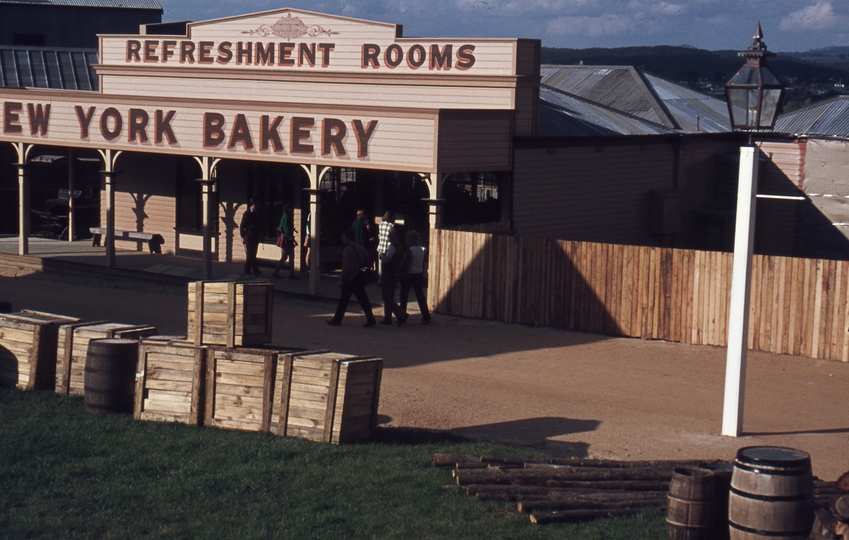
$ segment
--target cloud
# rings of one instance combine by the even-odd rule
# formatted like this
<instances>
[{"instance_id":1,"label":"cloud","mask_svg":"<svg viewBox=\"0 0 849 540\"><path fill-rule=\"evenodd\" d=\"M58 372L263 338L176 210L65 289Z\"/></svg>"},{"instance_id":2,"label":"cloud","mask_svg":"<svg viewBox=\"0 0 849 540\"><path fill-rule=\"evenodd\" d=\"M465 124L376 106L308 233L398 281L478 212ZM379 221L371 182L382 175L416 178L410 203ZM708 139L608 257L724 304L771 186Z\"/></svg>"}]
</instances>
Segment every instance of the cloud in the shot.
<instances>
[{"instance_id":1,"label":"cloud","mask_svg":"<svg viewBox=\"0 0 849 540\"><path fill-rule=\"evenodd\" d=\"M659 15L668 16L674 16L683 15L686 11L687 6L680 4L672 4L665 2L660 2L652 7L652 12Z\"/></svg>"},{"instance_id":2,"label":"cloud","mask_svg":"<svg viewBox=\"0 0 849 540\"><path fill-rule=\"evenodd\" d=\"M550 34L561 36L582 36L601 37L631 33L636 27L636 23L632 18L617 14L607 14L596 17L581 16L577 17L561 17L553 20L547 25L547 29Z\"/></svg>"},{"instance_id":3,"label":"cloud","mask_svg":"<svg viewBox=\"0 0 849 540\"><path fill-rule=\"evenodd\" d=\"M844 17L837 16L830 1L823 2L819 1L805 8L791 13L780 22L780 30L791 31L803 31L827 29L840 25L845 21Z\"/></svg>"},{"instance_id":4,"label":"cloud","mask_svg":"<svg viewBox=\"0 0 849 540\"><path fill-rule=\"evenodd\" d=\"M504 14L553 13L573 12L594 4L593 0L456 0L456 7L461 10L482 9L494 10Z\"/></svg>"}]
</instances>

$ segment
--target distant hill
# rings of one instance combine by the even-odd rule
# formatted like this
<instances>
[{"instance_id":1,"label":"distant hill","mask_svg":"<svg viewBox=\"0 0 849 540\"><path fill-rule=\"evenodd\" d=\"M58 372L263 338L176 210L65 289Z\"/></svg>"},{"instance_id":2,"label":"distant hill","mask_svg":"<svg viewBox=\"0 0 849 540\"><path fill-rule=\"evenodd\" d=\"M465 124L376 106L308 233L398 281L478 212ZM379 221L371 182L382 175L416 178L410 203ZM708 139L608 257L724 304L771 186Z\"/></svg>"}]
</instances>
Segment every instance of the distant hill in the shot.
<instances>
[{"instance_id":1,"label":"distant hill","mask_svg":"<svg viewBox=\"0 0 849 540\"><path fill-rule=\"evenodd\" d=\"M542 64L576 65L582 62L586 65L631 65L668 80L694 84L700 80L723 84L743 65L743 59L737 55L737 51L712 51L680 46L573 49L543 47L541 53ZM809 85L827 84L831 81L849 81L849 57L841 59L840 51L845 50L849 55L849 47L836 47L804 53L782 53L768 61L777 75L786 81L795 80L796 84ZM827 61L814 61L813 58L829 59ZM820 52L835 49L830 53Z\"/></svg>"}]
</instances>

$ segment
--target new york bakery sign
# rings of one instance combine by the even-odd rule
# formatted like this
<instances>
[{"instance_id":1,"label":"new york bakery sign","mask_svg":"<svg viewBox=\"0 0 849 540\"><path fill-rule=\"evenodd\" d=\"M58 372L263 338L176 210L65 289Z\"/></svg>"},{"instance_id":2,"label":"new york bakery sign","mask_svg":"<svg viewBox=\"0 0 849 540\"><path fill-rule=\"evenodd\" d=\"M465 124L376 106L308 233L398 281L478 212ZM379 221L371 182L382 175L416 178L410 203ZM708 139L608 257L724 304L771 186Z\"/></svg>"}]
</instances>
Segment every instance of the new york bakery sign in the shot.
<instances>
[{"instance_id":1,"label":"new york bakery sign","mask_svg":"<svg viewBox=\"0 0 849 540\"><path fill-rule=\"evenodd\" d=\"M292 10L279 11L191 24L186 36L101 36L99 77L103 88L109 88L109 77L122 76L130 93L138 80L147 82L143 96L33 89L26 90L0 89L0 140L191 155L202 155L287 162L366 163L373 167L431 170L434 165L438 114L435 110L407 111L395 116L390 108L372 109L362 113L331 106L286 104L286 82L281 82L276 104L265 95L258 104L251 92L251 77L216 79L222 68L253 73L295 70L305 73L388 73L402 71L427 77L435 75L515 75L515 40L486 40L484 59L477 44L457 41L396 38L396 26ZM157 76L173 77L174 70L192 70L203 76L196 85L187 85L187 94L176 100L156 96ZM239 97L225 103L203 99L203 84L237 84ZM361 79L366 94L372 80ZM171 77L160 85L174 83ZM413 78L403 84L416 84Z\"/></svg>"},{"instance_id":2,"label":"new york bakery sign","mask_svg":"<svg viewBox=\"0 0 849 540\"><path fill-rule=\"evenodd\" d=\"M217 107L212 103L170 108L163 100L149 99L143 105L96 94L87 96L80 92L64 93L57 91L46 92L0 91L0 140L49 145L60 145L186 155L206 155L231 158L302 163L306 161L328 162L343 166L367 163L373 167L427 170L433 165L434 134L436 127L436 113L424 113L405 118L379 115L331 114L303 108L286 111L281 107L250 104Z\"/></svg>"}]
</instances>

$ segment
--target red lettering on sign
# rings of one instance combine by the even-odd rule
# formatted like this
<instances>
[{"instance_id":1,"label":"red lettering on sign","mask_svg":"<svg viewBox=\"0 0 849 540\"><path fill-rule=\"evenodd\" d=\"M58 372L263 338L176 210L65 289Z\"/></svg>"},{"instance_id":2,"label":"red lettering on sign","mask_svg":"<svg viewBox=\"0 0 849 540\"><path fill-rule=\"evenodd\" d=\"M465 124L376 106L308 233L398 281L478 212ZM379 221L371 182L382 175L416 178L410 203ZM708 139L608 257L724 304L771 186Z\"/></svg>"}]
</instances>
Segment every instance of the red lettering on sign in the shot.
<instances>
[{"instance_id":1,"label":"red lettering on sign","mask_svg":"<svg viewBox=\"0 0 849 540\"><path fill-rule=\"evenodd\" d=\"M311 136L311 130L315 123L314 118L294 117L291 120L290 152L294 154L312 154L314 150L313 145L302 142L309 140Z\"/></svg>"},{"instance_id":2,"label":"red lettering on sign","mask_svg":"<svg viewBox=\"0 0 849 540\"><path fill-rule=\"evenodd\" d=\"M242 64L243 62L247 64L251 64L252 56L253 44L249 42L246 45L242 42L238 42L237 45L236 60L237 64Z\"/></svg>"},{"instance_id":3,"label":"red lettering on sign","mask_svg":"<svg viewBox=\"0 0 849 540\"><path fill-rule=\"evenodd\" d=\"M17 134L22 133L23 129L19 122L19 114L23 108L22 103L10 102L4 102L4 123L3 132L7 134Z\"/></svg>"},{"instance_id":4,"label":"red lettering on sign","mask_svg":"<svg viewBox=\"0 0 849 540\"><path fill-rule=\"evenodd\" d=\"M468 44L460 47L457 52L458 60L455 67L460 70L467 70L474 66L476 59L474 55L475 46Z\"/></svg>"},{"instance_id":5,"label":"red lettering on sign","mask_svg":"<svg viewBox=\"0 0 849 540\"><path fill-rule=\"evenodd\" d=\"M152 40L146 40L144 43L144 62L156 62L160 59L155 53L156 49L158 45L158 41Z\"/></svg>"},{"instance_id":6,"label":"red lettering on sign","mask_svg":"<svg viewBox=\"0 0 849 540\"><path fill-rule=\"evenodd\" d=\"M343 140L346 134L347 128L345 124L342 120L328 118L322 121L322 149L321 153L326 156L331 154L331 150L335 151L336 155L340 157L348 155L347 154L343 144Z\"/></svg>"},{"instance_id":7,"label":"red lettering on sign","mask_svg":"<svg viewBox=\"0 0 849 540\"><path fill-rule=\"evenodd\" d=\"M80 139L89 139L89 127L96 108L92 106L84 113L82 106L75 106L75 110L78 121L80 125Z\"/></svg>"},{"instance_id":8,"label":"red lettering on sign","mask_svg":"<svg viewBox=\"0 0 849 540\"><path fill-rule=\"evenodd\" d=\"M378 122L376 119L369 122L368 126L364 128L361 120L355 119L352 123L358 143L358 158L368 158L368 144L377 126Z\"/></svg>"},{"instance_id":9,"label":"red lettering on sign","mask_svg":"<svg viewBox=\"0 0 849 540\"><path fill-rule=\"evenodd\" d=\"M169 58L173 57L175 53L174 50L177 45L177 42L172 40L167 40L162 43L163 47L162 60L163 63L167 62Z\"/></svg>"},{"instance_id":10,"label":"red lettering on sign","mask_svg":"<svg viewBox=\"0 0 849 540\"><path fill-rule=\"evenodd\" d=\"M260 65L273 65L275 62L275 48L273 43L269 43L265 46L260 42L256 42L256 49L255 64Z\"/></svg>"},{"instance_id":11,"label":"red lettering on sign","mask_svg":"<svg viewBox=\"0 0 849 540\"><path fill-rule=\"evenodd\" d=\"M453 45L449 44L445 45L441 50L437 44L431 45L429 70L450 70L452 66Z\"/></svg>"},{"instance_id":12,"label":"red lettering on sign","mask_svg":"<svg viewBox=\"0 0 849 540\"><path fill-rule=\"evenodd\" d=\"M314 43L309 44L305 43L299 43L299 58L298 65L300 66L304 65L305 61L311 67L315 67L316 53L316 44Z\"/></svg>"},{"instance_id":13,"label":"red lettering on sign","mask_svg":"<svg viewBox=\"0 0 849 540\"><path fill-rule=\"evenodd\" d=\"M50 111L51 105L49 104L43 106L40 104L35 105L31 104L27 104L31 135L36 136L39 132L43 136L47 136Z\"/></svg>"},{"instance_id":14,"label":"red lettering on sign","mask_svg":"<svg viewBox=\"0 0 849 540\"><path fill-rule=\"evenodd\" d=\"M244 114L237 114L233 126L228 144L228 149L233 149L237 144L241 143L244 150L253 150L254 147L248 124Z\"/></svg>"},{"instance_id":15,"label":"red lettering on sign","mask_svg":"<svg viewBox=\"0 0 849 540\"><path fill-rule=\"evenodd\" d=\"M142 143L147 143L149 139L146 132L146 129L149 122L149 116L147 112L141 109L131 109L129 111L129 119L128 142L133 142L137 140Z\"/></svg>"},{"instance_id":16,"label":"red lettering on sign","mask_svg":"<svg viewBox=\"0 0 849 540\"><path fill-rule=\"evenodd\" d=\"M117 109L110 107L105 110L101 116L100 125L101 135L107 140L111 141L117 139L121 134L123 126L123 120L121 114ZM109 126L111 119L112 121L112 127Z\"/></svg>"},{"instance_id":17,"label":"red lettering on sign","mask_svg":"<svg viewBox=\"0 0 849 540\"><path fill-rule=\"evenodd\" d=\"M133 60L137 62L141 61L140 55L141 45L140 41L136 40L127 40L126 57L126 61L129 62Z\"/></svg>"},{"instance_id":18,"label":"red lettering on sign","mask_svg":"<svg viewBox=\"0 0 849 540\"><path fill-rule=\"evenodd\" d=\"M319 43L318 47L322 52L322 67L325 68L329 67L330 61L330 54L335 48L335 44L331 43Z\"/></svg>"},{"instance_id":19,"label":"red lettering on sign","mask_svg":"<svg viewBox=\"0 0 849 540\"><path fill-rule=\"evenodd\" d=\"M295 44L293 43L279 43L279 60L278 65L285 66L295 66L295 60L291 56L294 50Z\"/></svg>"},{"instance_id":20,"label":"red lettering on sign","mask_svg":"<svg viewBox=\"0 0 849 540\"><path fill-rule=\"evenodd\" d=\"M398 66L402 63L404 58L404 54L403 50L400 45L392 44L386 50L384 56L384 60L387 66L391 68L394 68Z\"/></svg>"},{"instance_id":21,"label":"red lettering on sign","mask_svg":"<svg viewBox=\"0 0 849 540\"><path fill-rule=\"evenodd\" d=\"M281 116L277 116L273 122L269 123L270 117L267 115L263 115L260 120L260 150L265 151L269 150L269 144L270 142L274 152L284 152L284 146L280 138L278 129L280 124L284 118Z\"/></svg>"},{"instance_id":22,"label":"red lettering on sign","mask_svg":"<svg viewBox=\"0 0 849 540\"><path fill-rule=\"evenodd\" d=\"M375 44L364 44L362 47L362 52L361 67L366 68L370 66L376 69L380 67L378 56L380 53L380 47Z\"/></svg>"},{"instance_id":23,"label":"red lettering on sign","mask_svg":"<svg viewBox=\"0 0 849 540\"><path fill-rule=\"evenodd\" d=\"M203 125L203 146L206 148L214 148L223 144L225 137L225 133L223 128L225 124L224 116L219 113L205 113Z\"/></svg>"},{"instance_id":24,"label":"red lettering on sign","mask_svg":"<svg viewBox=\"0 0 849 540\"><path fill-rule=\"evenodd\" d=\"M227 64L232 60L233 56L231 48L233 43L226 41L219 44L218 49L218 53L217 62L223 64Z\"/></svg>"},{"instance_id":25,"label":"red lettering on sign","mask_svg":"<svg viewBox=\"0 0 849 540\"><path fill-rule=\"evenodd\" d=\"M208 41L200 41L199 46L198 63L207 64L212 64L214 60L211 55L212 48L214 47L214 42Z\"/></svg>"},{"instance_id":26,"label":"red lettering on sign","mask_svg":"<svg viewBox=\"0 0 849 540\"><path fill-rule=\"evenodd\" d=\"M180 45L181 45L180 56L180 63L194 63L195 61L194 57L195 47L194 43L190 41L182 41Z\"/></svg>"},{"instance_id":27,"label":"red lettering on sign","mask_svg":"<svg viewBox=\"0 0 849 540\"><path fill-rule=\"evenodd\" d=\"M414 45L408 50L406 58L408 65L411 69L417 69L423 65L427 58L427 54L426 49L421 45L417 44Z\"/></svg>"},{"instance_id":28,"label":"red lettering on sign","mask_svg":"<svg viewBox=\"0 0 849 540\"><path fill-rule=\"evenodd\" d=\"M176 111L169 111L164 115L162 110L157 110L155 113L155 143L160 144L163 142L163 138L167 138L170 145L177 145L177 140L170 123L173 119Z\"/></svg>"}]
</instances>

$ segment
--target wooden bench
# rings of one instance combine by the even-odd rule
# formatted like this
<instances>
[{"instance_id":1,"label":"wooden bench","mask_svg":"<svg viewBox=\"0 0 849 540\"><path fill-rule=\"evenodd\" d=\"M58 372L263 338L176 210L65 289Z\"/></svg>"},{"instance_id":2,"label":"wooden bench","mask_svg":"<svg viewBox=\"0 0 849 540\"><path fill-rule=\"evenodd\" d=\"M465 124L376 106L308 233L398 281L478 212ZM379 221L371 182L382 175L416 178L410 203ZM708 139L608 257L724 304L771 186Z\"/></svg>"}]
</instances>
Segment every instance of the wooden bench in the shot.
<instances>
[{"instance_id":1,"label":"wooden bench","mask_svg":"<svg viewBox=\"0 0 849 540\"><path fill-rule=\"evenodd\" d=\"M162 237L157 234L129 231L114 230L114 240L141 241L147 241L150 254L157 253L161 253ZM89 228L92 238L92 247L101 246L101 237L106 235L106 228Z\"/></svg>"}]
</instances>

